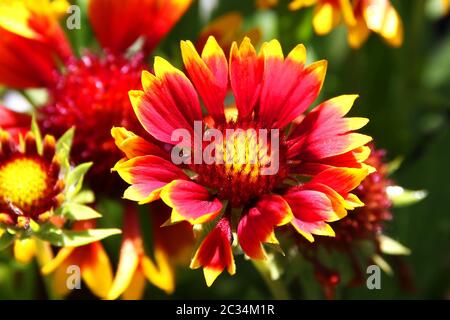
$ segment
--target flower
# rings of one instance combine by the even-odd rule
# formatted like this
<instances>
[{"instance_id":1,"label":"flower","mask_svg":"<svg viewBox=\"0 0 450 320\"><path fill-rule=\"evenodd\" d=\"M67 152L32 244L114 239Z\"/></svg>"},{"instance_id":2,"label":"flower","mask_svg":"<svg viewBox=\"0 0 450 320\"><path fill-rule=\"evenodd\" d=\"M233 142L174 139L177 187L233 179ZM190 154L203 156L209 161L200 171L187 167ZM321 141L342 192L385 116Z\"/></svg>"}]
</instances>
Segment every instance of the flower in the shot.
<instances>
[{"instance_id":1,"label":"flower","mask_svg":"<svg viewBox=\"0 0 450 320\"><path fill-rule=\"evenodd\" d=\"M124 215L124 231L120 254L118 269L112 286L107 295L107 299L117 299L121 294L124 299L141 299L145 288L145 279L146 279L169 294L173 292L175 284L173 268L171 267L168 256L164 250L160 250L160 246L155 246L155 256L156 264L146 255L141 235L138 213L135 207L129 204Z\"/></svg>"},{"instance_id":2,"label":"flower","mask_svg":"<svg viewBox=\"0 0 450 320\"><path fill-rule=\"evenodd\" d=\"M184 65L190 78L161 57L155 57L154 74L142 72L142 90L130 91L130 98L137 117L147 132L161 142L161 146L129 132L127 141L120 138L120 146L130 160L120 160L113 169L131 186L124 193L124 198L144 204L160 199L173 210L167 224L183 221L203 226L204 238L191 263L192 268L203 267L207 284L211 285L224 268L232 275L235 271L232 243L236 232L238 242L246 255L254 259L265 259L264 243L277 243L274 231L276 227L290 224L310 241L314 240L313 235L335 235L328 223L343 218L347 211L363 205L352 192L373 168L363 163L371 152L365 145L372 138L353 132L367 124L367 119L345 117L357 96L342 96L326 101L305 115L306 111L320 93L326 70L326 61L318 61L306 67L306 48L298 44L285 59L280 44L276 39L264 44L258 55L247 37L239 45L233 42L228 63L226 56L214 38L210 36L200 57L191 41L181 41ZM209 163L192 161L187 155L206 153L210 146L196 139L203 137L203 132L199 132L197 127L215 129L214 133L227 137L214 144L217 162ZM224 106L230 82L238 111L237 119L227 117ZM195 139L173 139L172 133L181 132ZM255 131L271 133L264 142ZM203 115L198 95L202 98L207 114ZM257 161L253 163L247 160L256 152ZM246 134L224 134L232 129ZM278 166L278 170L269 171Z\"/></svg>"},{"instance_id":3,"label":"flower","mask_svg":"<svg viewBox=\"0 0 450 320\"><path fill-rule=\"evenodd\" d=\"M401 18L389 0L360 0L354 2L354 15L357 23L349 27L348 42L354 48L359 48L367 39L371 31L378 34L390 45L394 47L398 47L402 45L403 41L403 27Z\"/></svg>"},{"instance_id":4,"label":"flower","mask_svg":"<svg viewBox=\"0 0 450 320\"><path fill-rule=\"evenodd\" d=\"M49 0L37 1L27 0L23 1L17 0L5 0L0 5L0 83L15 88L43 87L53 85L55 73L59 63L64 61L72 55L69 43L58 21L65 14L69 3L64 0Z\"/></svg>"},{"instance_id":5,"label":"flower","mask_svg":"<svg viewBox=\"0 0 450 320\"><path fill-rule=\"evenodd\" d=\"M335 294L335 289L341 279L340 272L327 267L321 258L320 251L325 250L329 252L342 252L349 261L354 273L354 277L350 284L355 285L363 283L365 273L360 261L357 257L357 253L361 251L360 244L365 243L374 249L363 263L370 264L372 259L375 261L380 259L382 253L394 253L384 248L396 246L396 254L406 254L409 250L383 234L384 223L392 219L392 202L388 194L388 188L394 185L393 181L388 178L388 165L384 161L385 151L375 149L372 142L368 146L372 151L370 156L365 162L377 170L365 178L355 191L356 195L365 203L364 207L357 208L350 214L344 218L332 224L336 237L332 239L321 238L314 244L307 243L297 236L300 251L314 266L316 278L321 285L327 298L333 298Z\"/></svg>"},{"instance_id":6,"label":"flower","mask_svg":"<svg viewBox=\"0 0 450 320\"><path fill-rule=\"evenodd\" d=\"M55 153L55 138L51 136L45 136L42 153L38 152L36 141L35 137L33 133L28 133L25 137L23 147L18 146L7 132L0 130L0 223L26 229L29 227L30 219L37 221L44 221L48 220L50 212L61 205L64 199L62 192L65 188L64 181L60 179L60 163Z\"/></svg>"},{"instance_id":7,"label":"flower","mask_svg":"<svg viewBox=\"0 0 450 320\"><path fill-rule=\"evenodd\" d=\"M95 201L91 191L82 189L82 184L85 173L89 170L91 164L85 163L75 167L70 166L69 159L73 130L69 130L57 142L53 136L46 135L42 141L40 131L34 120L31 129L24 137L20 135L18 139L14 139L9 133L0 128L0 229L7 231L1 234L2 249L14 243L14 252L19 262L27 263L33 258L36 252L45 250L43 245L41 250L36 249L36 240L62 247L67 246L75 247L97 241L121 232L116 229L105 229L85 230L81 232L64 230L65 226L77 221L82 221L99 218L101 215L85 204Z\"/></svg>"},{"instance_id":8,"label":"flower","mask_svg":"<svg viewBox=\"0 0 450 320\"><path fill-rule=\"evenodd\" d=\"M70 291L68 284L68 276L75 271L73 267L77 268L80 272L81 277L91 291L93 293L100 298L105 298L111 287L113 280L113 275L111 263L105 250L100 241L96 241L86 245L78 247L63 247L54 258L46 263L42 268L42 274L47 275L54 273L53 282L53 292L59 296L66 296ZM94 229L96 225L94 220L76 222L73 227L73 230L80 231Z\"/></svg>"},{"instance_id":9,"label":"flower","mask_svg":"<svg viewBox=\"0 0 450 320\"><path fill-rule=\"evenodd\" d=\"M3 4L0 19L0 71L6 70L0 76L0 84L19 88L42 87L48 89L49 101L45 106L37 109L37 120L44 133L59 137L71 127L77 128L73 149L72 159L77 164L88 161L95 164L88 176L90 183L95 190L107 193L117 181L110 181L109 170L120 157L109 134L112 126L126 126L138 130L138 122L128 101L127 92L139 84L141 70L145 69L145 59L149 54L180 18L190 5L192 0L173 0L169 1L147 0L116 1L94 0L88 1L88 16L94 32L102 49L101 53L82 52L80 59L74 55L58 20L66 12L69 5L66 0L21 1L11 0ZM127 50L142 38L142 46L131 58Z\"/></svg>"},{"instance_id":10,"label":"flower","mask_svg":"<svg viewBox=\"0 0 450 320\"><path fill-rule=\"evenodd\" d=\"M378 33L388 44L394 47L399 47L403 41L403 28L401 19L389 0L293 0L288 7L292 10L297 10L304 7L315 6L314 10L313 25L315 32L320 35L326 35L339 25L342 19L348 28L348 41L350 46L354 48L360 48L368 38L370 32Z\"/></svg>"},{"instance_id":11,"label":"flower","mask_svg":"<svg viewBox=\"0 0 450 320\"><path fill-rule=\"evenodd\" d=\"M48 132L56 136L60 136L69 128L73 127L77 128L73 146L72 158L75 163L81 163L91 161L95 164L90 173L89 180L95 189L99 189L106 193L109 185L104 182L109 180L109 171L120 157L120 153L115 146L109 132L113 125L123 125L138 129L138 122L129 103L126 92L139 85L140 73L145 67L143 56L139 55L131 59L126 59L107 52L105 58L92 54L85 54L81 59L75 58L70 60L66 65L66 73L56 75L56 86L50 90L52 101L38 110L38 117L40 125L44 132Z\"/></svg>"}]
</instances>

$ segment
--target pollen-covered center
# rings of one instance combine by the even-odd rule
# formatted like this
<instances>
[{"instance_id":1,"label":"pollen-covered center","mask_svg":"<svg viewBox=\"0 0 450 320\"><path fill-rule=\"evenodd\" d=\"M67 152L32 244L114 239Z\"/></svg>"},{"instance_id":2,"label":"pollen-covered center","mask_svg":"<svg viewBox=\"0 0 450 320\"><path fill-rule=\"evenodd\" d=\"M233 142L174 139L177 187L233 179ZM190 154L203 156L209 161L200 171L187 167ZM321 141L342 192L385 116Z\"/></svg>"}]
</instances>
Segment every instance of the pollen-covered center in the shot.
<instances>
[{"instance_id":1,"label":"pollen-covered center","mask_svg":"<svg viewBox=\"0 0 450 320\"><path fill-rule=\"evenodd\" d=\"M194 165L194 171L198 174L197 179L200 183L216 191L219 198L223 200L229 200L234 207L244 206L254 198L270 192L285 178L286 174L285 145L279 130L264 129L254 124L242 124L228 123L222 127L205 133L206 140L211 142L203 143L203 163Z\"/></svg>"},{"instance_id":2,"label":"pollen-covered center","mask_svg":"<svg viewBox=\"0 0 450 320\"><path fill-rule=\"evenodd\" d=\"M48 175L45 167L38 161L32 158L22 157L24 158L17 158L9 161L0 166L0 205L6 205L11 204L22 210L28 209L36 205L47 196L49 188L48 181Z\"/></svg>"}]
</instances>

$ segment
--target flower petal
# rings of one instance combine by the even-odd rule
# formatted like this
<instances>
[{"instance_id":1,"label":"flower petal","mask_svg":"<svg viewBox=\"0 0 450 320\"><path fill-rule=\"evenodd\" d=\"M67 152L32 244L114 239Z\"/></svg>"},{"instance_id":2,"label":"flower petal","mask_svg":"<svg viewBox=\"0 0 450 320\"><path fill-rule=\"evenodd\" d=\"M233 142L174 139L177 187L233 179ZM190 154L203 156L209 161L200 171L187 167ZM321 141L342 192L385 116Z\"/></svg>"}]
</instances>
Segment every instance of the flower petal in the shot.
<instances>
[{"instance_id":1,"label":"flower petal","mask_svg":"<svg viewBox=\"0 0 450 320\"><path fill-rule=\"evenodd\" d=\"M265 243L277 243L274 232L274 227L289 223L292 218L292 213L286 201L281 196L273 195L267 195L260 200L255 207L251 208L248 213L243 216L240 221L238 227L238 237L241 247L248 257L255 259L265 259L266 257L262 244Z\"/></svg>"},{"instance_id":2,"label":"flower petal","mask_svg":"<svg viewBox=\"0 0 450 320\"><path fill-rule=\"evenodd\" d=\"M183 171L168 161L155 156L143 156L131 159L127 161L119 162L114 168L125 181L132 185L125 191L124 198L141 203L148 203L158 199L162 188L171 182L177 179L186 179L188 178Z\"/></svg>"},{"instance_id":3,"label":"flower petal","mask_svg":"<svg viewBox=\"0 0 450 320\"><path fill-rule=\"evenodd\" d=\"M232 237L230 224L228 220L225 218L220 220L216 226L206 237L203 241L192 260L191 267L193 269L203 267L204 274L207 285L210 287L218 276L226 269L230 275L235 275L235 264L231 246L231 241Z\"/></svg>"},{"instance_id":4,"label":"flower petal","mask_svg":"<svg viewBox=\"0 0 450 320\"><path fill-rule=\"evenodd\" d=\"M337 192L341 195L345 197L349 194L348 193L360 185L363 180L368 176L369 172L367 168L360 169L350 168L330 168L315 176L310 183L313 184L317 183L325 185L329 187Z\"/></svg>"},{"instance_id":5,"label":"flower petal","mask_svg":"<svg viewBox=\"0 0 450 320\"><path fill-rule=\"evenodd\" d=\"M140 259L143 253L143 246L139 226L137 209L133 208L125 211L124 217L123 234L122 242L120 252L119 262L114 280L110 290L107 296L107 299L112 300L116 299L127 290L132 282L135 273L138 272L138 268L140 263Z\"/></svg>"},{"instance_id":6,"label":"flower petal","mask_svg":"<svg viewBox=\"0 0 450 320\"><path fill-rule=\"evenodd\" d=\"M36 247L35 240L31 238L27 239L17 240L14 243L14 256L15 258L19 263L26 264L30 263L35 256L36 254Z\"/></svg>"},{"instance_id":7,"label":"flower petal","mask_svg":"<svg viewBox=\"0 0 450 320\"><path fill-rule=\"evenodd\" d=\"M88 11L90 21L97 38L103 47L117 53L124 53L140 36L144 37L146 53L151 51L170 30L173 26L180 18L191 4L192 0L167 0L163 1L151 0L146 1L138 0L117 1L105 0L90 0Z\"/></svg>"},{"instance_id":8,"label":"flower petal","mask_svg":"<svg viewBox=\"0 0 450 320\"><path fill-rule=\"evenodd\" d=\"M161 141L171 144L175 144L179 141L172 141L172 135L176 129L187 129L193 137L193 131L194 121L202 121L201 107L195 90L188 78L180 71L174 67L168 62L160 57L156 57L154 65L155 75L148 72L144 71L142 75L142 83L145 91L129 91L130 99L135 112L142 125L152 136Z\"/></svg>"},{"instance_id":9,"label":"flower petal","mask_svg":"<svg viewBox=\"0 0 450 320\"><path fill-rule=\"evenodd\" d=\"M152 143L136 135L132 132L122 127L115 127L110 131L113 137L118 148L125 153L126 157L129 159L140 156L151 155L157 156L168 160L169 156L168 153L163 150L158 146L154 143Z\"/></svg>"},{"instance_id":10,"label":"flower petal","mask_svg":"<svg viewBox=\"0 0 450 320\"><path fill-rule=\"evenodd\" d=\"M259 116L261 120L266 126L282 128L302 114L317 97L320 91L325 77L327 62L323 60L312 64L305 69L306 51L304 45L298 45L293 49L284 61L281 47L278 41L273 40L265 45L261 49L264 56L264 74L260 101Z\"/></svg>"},{"instance_id":11,"label":"flower petal","mask_svg":"<svg viewBox=\"0 0 450 320\"><path fill-rule=\"evenodd\" d=\"M153 284L159 288L163 290L168 294L174 293L175 287L175 276L173 268L169 261L169 258L165 252L159 248L155 248L155 257L156 263L153 262L149 257L145 256L143 257L141 266L144 274L147 279Z\"/></svg>"},{"instance_id":12,"label":"flower petal","mask_svg":"<svg viewBox=\"0 0 450 320\"><path fill-rule=\"evenodd\" d=\"M113 273L111 263L108 256L105 251L101 242L95 242L85 246L77 248L77 256L81 256L82 260L81 271L82 278L91 292L100 298L106 298L113 282Z\"/></svg>"},{"instance_id":13,"label":"flower petal","mask_svg":"<svg viewBox=\"0 0 450 320\"><path fill-rule=\"evenodd\" d=\"M290 137L288 155L289 158L297 158L307 162L313 162L322 158L326 158L342 154L365 145L373 139L371 137L357 133L353 133L352 130L359 129L367 123L367 120L362 118L344 118L344 116L350 109L357 95L345 95L327 101L323 103L310 112L296 128Z\"/></svg>"},{"instance_id":14,"label":"flower petal","mask_svg":"<svg viewBox=\"0 0 450 320\"><path fill-rule=\"evenodd\" d=\"M214 219L220 212L222 208L222 203L217 199L211 200L211 195L207 189L193 182L184 180L175 180L162 189L160 196L162 200L170 207L172 208L171 221L173 223L181 221L188 221L192 224L200 224Z\"/></svg>"},{"instance_id":15,"label":"flower petal","mask_svg":"<svg viewBox=\"0 0 450 320\"><path fill-rule=\"evenodd\" d=\"M200 57L191 41L181 41L181 48L184 64L188 73L200 95L210 115L217 121L222 122L225 120L224 113L224 102L228 87L228 64L224 52L212 35L208 39Z\"/></svg>"},{"instance_id":16,"label":"flower petal","mask_svg":"<svg viewBox=\"0 0 450 320\"><path fill-rule=\"evenodd\" d=\"M141 300L144 294L145 289L146 285L146 279L142 272L138 269L134 274L132 279L127 289L123 292L122 297L123 300Z\"/></svg>"},{"instance_id":17,"label":"flower petal","mask_svg":"<svg viewBox=\"0 0 450 320\"><path fill-rule=\"evenodd\" d=\"M250 39L246 37L239 46L234 42L231 48L230 57L230 74L231 84L239 113L239 118L245 119L251 115L259 98L261 87L263 68L262 60L258 58L256 51L252 45Z\"/></svg>"},{"instance_id":18,"label":"flower petal","mask_svg":"<svg viewBox=\"0 0 450 320\"><path fill-rule=\"evenodd\" d=\"M334 28L339 24L340 20L340 11L339 7L337 7L335 3L329 2L321 2L315 7L314 11L313 24L315 32L319 35L325 35L329 33Z\"/></svg>"}]
</instances>

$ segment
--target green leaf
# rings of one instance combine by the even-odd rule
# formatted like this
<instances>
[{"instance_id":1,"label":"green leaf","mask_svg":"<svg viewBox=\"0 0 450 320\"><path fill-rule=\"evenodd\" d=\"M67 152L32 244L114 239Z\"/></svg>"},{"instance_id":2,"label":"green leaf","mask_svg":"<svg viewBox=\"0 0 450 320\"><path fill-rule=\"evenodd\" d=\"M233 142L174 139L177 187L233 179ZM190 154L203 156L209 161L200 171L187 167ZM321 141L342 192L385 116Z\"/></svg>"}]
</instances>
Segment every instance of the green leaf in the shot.
<instances>
[{"instance_id":1,"label":"green leaf","mask_svg":"<svg viewBox=\"0 0 450 320\"><path fill-rule=\"evenodd\" d=\"M10 246L13 242L15 238L16 237L12 234L6 231L4 231L2 235L0 237L0 250L3 250Z\"/></svg>"},{"instance_id":2,"label":"green leaf","mask_svg":"<svg viewBox=\"0 0 450 320\"><path fill-rule=\"evenodd\" d=\"M77 247L82 246L98 241L102 240L106 238L114 235L121 234L121 230L117 229L95 229L80 231L73 231L57 229L53 227L52 228L48 228L44 231L36 235L36 236L42 240L47 241L56 246L63 247Z\"/></svg>"},{"instance_id":3,"label":"green leaf","mask_svg":"<svg viewBox=\"0 0 450 320\"><path fill-rule=\"evenodd\" d=\"M73 141L75 131L74 128L71 128L57 141L56 146L56 152L58 155L62 164L67 166L68 168L69 162L69 157Z\"/></svg>"},{"instance_id":4,"label":"green leaf","mask_svg":"<svg viewBox=\"0 0 450 320\"><path fill-rule=\"evenodd\" d=\"M74 203L66 203L63 207L62 212L61 214L66 218L70 220L79 221L85 220L96 219L100 218L102 215L93 209L91 207L80 204Z\"/></svg>"},{"instance_id":5,"label":"green leaf","mask_svg":"<svg viewBox=\"0 0 450 320\"><path fill-rule=\"evenodd\" d=\"M69 172L67 176L66 183L69 188L68 191L67 198L70 200L76 195L79 193L82 187L83 183L84 176L88 171L91 167L93 163L91 162L89 163L84 163L79 165Z\"/></svg>"},{"instance_id":6,"label":"green leaf","mask_svg":"<svg viewBox=\"0 0 450 320\"><path fill-rule=\"evenodd\" d=\"M380 235L378 238L380 245L381 252L391 255L410 255L411 251L411 250L404 246L400 243L393 239L385 235Z\"/></svg>"},{"instance_id":7,"label":"green leaf","mask_svg":"<svg viewBox=\"0 0 450 320\"><path fill-rule=\"evenodd\" d=\"M95 194L90 190L82 190L72 198L72 203L83 204L90 204L95 202Z\"/></svg>"},{"instance_id":8,"label":"green leaf","mask_svg":"<svg viewBox=\"0 0 450 320\"><path fill-rule=\"evenodd\" d=\"M43 149L43 145L41 132L37 123L35 116L33 116L31 126L31 132L34 134L36 142L36 146L39 153L42 154Z\"/></svg>"},{"instance_id":9,"label":"green leaf","mask_svg":"<svg viewBox=\"0 0 450 320\"><path fill-rule=\"evenodd\" d=\"M427 191L423 190L414 191L405 189L399 186L389 186L386 191L390 199L393 203L394 207L408 206L414 204L423 200L427 195Z\"/></svg>"}]
</instances>

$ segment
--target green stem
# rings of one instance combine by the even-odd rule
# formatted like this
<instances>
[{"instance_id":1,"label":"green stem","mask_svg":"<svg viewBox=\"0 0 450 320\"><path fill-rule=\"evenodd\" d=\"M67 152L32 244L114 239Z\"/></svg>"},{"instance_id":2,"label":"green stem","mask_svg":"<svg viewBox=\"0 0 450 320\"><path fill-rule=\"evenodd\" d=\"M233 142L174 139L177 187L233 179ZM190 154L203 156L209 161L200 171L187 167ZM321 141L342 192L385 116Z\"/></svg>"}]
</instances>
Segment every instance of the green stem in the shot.
<instances>
[{"instance_id":1,"label":"green stem","mask_svg":"<svg viewBox=\"0 0 450 320\"><path fill-rule=\"evenodd\" d=\"M286 300L290 299L290 295L285 286L280 280L274 280L272 279L268 261L252 260L253 264L255 268L260 274L266 284L272 295L275 300Z\"/></svg>"}]
</instances>

